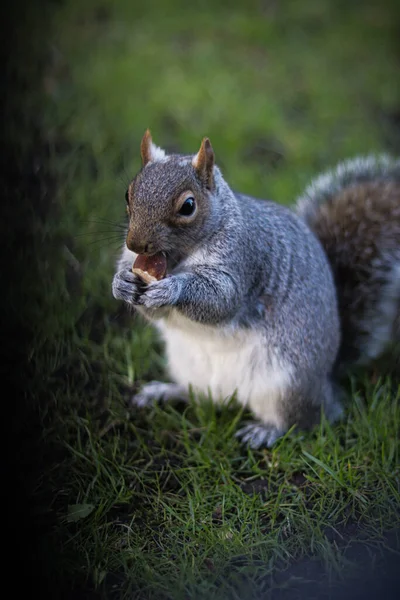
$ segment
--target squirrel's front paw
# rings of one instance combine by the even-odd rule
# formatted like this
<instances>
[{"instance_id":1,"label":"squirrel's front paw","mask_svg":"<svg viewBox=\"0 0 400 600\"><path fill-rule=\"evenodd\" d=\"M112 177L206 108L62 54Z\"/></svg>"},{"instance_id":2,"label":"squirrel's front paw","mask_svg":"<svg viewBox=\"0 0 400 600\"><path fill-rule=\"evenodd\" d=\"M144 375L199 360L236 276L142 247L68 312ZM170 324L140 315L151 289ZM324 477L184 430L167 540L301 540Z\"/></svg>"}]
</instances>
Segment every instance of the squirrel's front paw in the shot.
<instances>
[{"instance_id":1,"label":"squirrel's front paw","mask_svg":"<svg viewBox=\"0 0 400 600\"><path fill-rule=\"evenodd\" d=\"M141 297L147 286L142 280L127 269L123 269L114 275L112 286L112 290L114 298L123 300L128 303L134 305L139 304Z\"/></svg>"},{"instance_id":2,"label":"squirrel's front paw","mask_svg":"<svg viewBox=\"0 0 400 600\"><path fill-rule=\"evenodd\" d=\"M139 300L139 304L149 309L154 309L166 306L174 306L178 301L182 287L182 280L177 276L171 276L159 281L149 284L145 291L141 296Z\"/></svg>"}]
</instances>

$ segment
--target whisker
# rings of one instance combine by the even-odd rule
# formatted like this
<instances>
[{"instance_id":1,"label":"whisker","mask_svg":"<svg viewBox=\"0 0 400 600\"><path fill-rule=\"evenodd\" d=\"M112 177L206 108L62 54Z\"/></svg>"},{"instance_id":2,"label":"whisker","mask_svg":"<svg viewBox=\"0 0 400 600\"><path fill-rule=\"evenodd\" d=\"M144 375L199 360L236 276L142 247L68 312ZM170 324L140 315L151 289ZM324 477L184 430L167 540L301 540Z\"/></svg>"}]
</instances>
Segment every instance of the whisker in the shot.
<instances>
[{"instance_id":1,"label":"whisker","mask_svg":"<svg viewBox=\"0 0 400 600\"><path fill-rule=\"evenodd\" d=\"M123 243L118 235L118 237L117 237L108 237L95 240L93 240L87 243L86 246L92 246L96 244L99 244L103 242L114 242L118 241L122 247Z\"/></svg>"},{"instance_id":2,"label":"whisker","mask_svg":"<svg viewBox=\"0 0 400 600\"><path fill-rule=\"evenodd\" d=\"M90 231L83 233L77 234L71 237L75 238L78 237L91 236L99 234L104 234L106 233L118 235L119 237L123 234L120 232L113 230L100 230L96 231Z\"/></svg>"},{"instance_id":3,"label":"whisker","mask_svg":"<svg viewBox=\"0 0 400 600\"><path fill-rule=\"evenodd\" d=\"M81 224L91 224L91 223L103 225L109 225L115 227L119 229L126 229L126 227L120 223L115 222L107 220L92 219L89 219L85 220L77 220L76 223Z\"/></svg>"},{"instance_id":4,"label":"whisker","mask_svg":"<svg viewBox=\"0 0 400 600\"><path fill-rule=\"evenodd\" d=\"M124 245L118 244L119 245L111 244L105 244L105 246L104 247L108 250L106 251L110 251L114 253L118 253L122 250L123 246ZM93 251L97 251L98 253L98 246L92 246L89 248L87 248L87 255L90 255Z\"/></svg>"},{"instance_id":5,"label":"whisker","mask_svg":"<svg viewBox=\"0 0 400 600\"><path fill-rule=\"evenodd\" d=\"M125 175L126 176L128 181L128 186L129 184L132 180L132 176L128 173L125 166L123 166L123 170Z\"/></svg>"},{"instance_id":6,"label":"whisker","mask_svg":"<svg viewBox=\"0 0 400 600\"><path fill-rule=\"evenodd\" d=\"M123 239L119 232L109 232L109 235L101 235L100 233L100 239L117 239L121 240Z\"/></svg>"},{"instance_id":7,"label":"whisker","mask_svg":"<svg viewBox=\"0 0 400 600\"><path fill-rule=\"evenodd\" d=\"M125 189L127 189L131 180L127 174L124 167L124 174L126 178L126 181L122 176L120 172L118 175L119 183L121 183L123 185Z\"/></svg>"},{"instance_id":8,"label":"whisker","mask_svg":"<svg viewBox=\"0 0 400 600\"><path fill-rule=\"evenodd\" d=\"M88 218L87 221L90 222L94 222L107 223L112 224L121 225L121 223L116 221L101 217L96 217L98 218Z\"/></svg>"}]
</instances>

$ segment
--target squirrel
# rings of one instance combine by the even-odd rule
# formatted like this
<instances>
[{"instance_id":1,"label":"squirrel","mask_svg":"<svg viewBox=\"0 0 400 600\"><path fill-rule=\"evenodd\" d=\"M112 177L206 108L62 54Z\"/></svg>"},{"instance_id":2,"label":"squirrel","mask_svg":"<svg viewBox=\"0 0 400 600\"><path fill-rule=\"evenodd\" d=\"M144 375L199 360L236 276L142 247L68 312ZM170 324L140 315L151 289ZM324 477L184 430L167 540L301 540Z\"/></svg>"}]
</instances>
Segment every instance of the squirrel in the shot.
<instances>
[{"instance_id":1,"label":"squirrel","mask_svg":"<svg viewBox=\"0 0 400 600\"><path fill-rule=\"evenodd\" d=\"M169 373L174 383L149 382L132 400L138 406L173 399L190 400L190 389L196 394L210 394L215 403L234 397L251 410L256 419L235 433L241 442L252 448L270 447L291 428L309 429L319 423L322 411L331 424L343 416L342 395L338 374L356 364L365 364L377 357L391 344L400 343L400 160L388 156L357 158L339 164L335 169L317 177L291 208L231 190L216 163L210 139L204 138L196 155L167 154L153 142L148 129L141 142L142 168L129 185L126 195L128 221L126 244L118 261L112 285L113 295L131 305L155 325L164 340ZM147 284L131 271L137 255L151 255L164 252L167 263L167 277Z\"/></svg>"}]
</instances>

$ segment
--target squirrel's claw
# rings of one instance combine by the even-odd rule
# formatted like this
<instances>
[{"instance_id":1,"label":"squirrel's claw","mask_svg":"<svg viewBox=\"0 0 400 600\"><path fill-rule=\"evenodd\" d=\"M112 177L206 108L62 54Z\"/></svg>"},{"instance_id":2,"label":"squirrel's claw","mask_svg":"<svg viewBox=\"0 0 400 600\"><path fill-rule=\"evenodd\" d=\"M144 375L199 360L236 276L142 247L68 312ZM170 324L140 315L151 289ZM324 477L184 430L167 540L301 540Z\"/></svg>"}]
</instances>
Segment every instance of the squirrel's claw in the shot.
<instances>
[{"instance_id":1,"label":"squirrel's claw","mask_svg":"<svg viewBox=\"0 0 400 600\"><path fill-rule=\"evenodd\" d=\"M235 437L239 438L241 442L253 449L258 449L262 447L271 447L279 438L283 436L285 432L283 430L272 424L266 424L254 422L247 425L236 432Z\"/></svg>"},{"instance_id":2,"label":"squirrel's claw","mask_svg":"<svg viewBox=\"0 0 400 600\"><path fill-rule=\"evenodd\" d=\"M112 291L114 298L122 300L132 305L136 305L140 303L140 298L144 292L147 286L141 279L128 270L124 269L116 273L113 279L112 287Z\"/></svg>"}]
</instances>

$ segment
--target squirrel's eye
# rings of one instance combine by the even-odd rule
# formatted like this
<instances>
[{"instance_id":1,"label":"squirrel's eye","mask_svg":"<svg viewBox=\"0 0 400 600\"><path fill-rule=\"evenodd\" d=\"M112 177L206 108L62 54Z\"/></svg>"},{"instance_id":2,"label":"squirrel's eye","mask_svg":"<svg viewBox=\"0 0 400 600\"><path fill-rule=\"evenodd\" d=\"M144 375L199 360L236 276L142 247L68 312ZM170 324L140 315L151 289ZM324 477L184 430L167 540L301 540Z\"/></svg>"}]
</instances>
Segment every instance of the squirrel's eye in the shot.
<instances>
[{"instance_id":1,"label":"squirrel's eye","mask_svg":"<svg viewBox=\"0 0 400 600\"><path fill-rule=\"evenodd\" d=\"M128 189L125 194L125 199L127 204L129 204L129 194Z\"/></svg>"},{"instance_id":2,"label":"squirrel's eye","mask_svg":"<svg viewBox=\"0 0 400 600\"><path fill-rule=\"evenodd\" d=\"M178 212L179 215L184 216L191 216L194 212L196 208L196 206L195 199L192 197L188 197L182 205L179 211Z\"/></svg>"}]
</instances>

